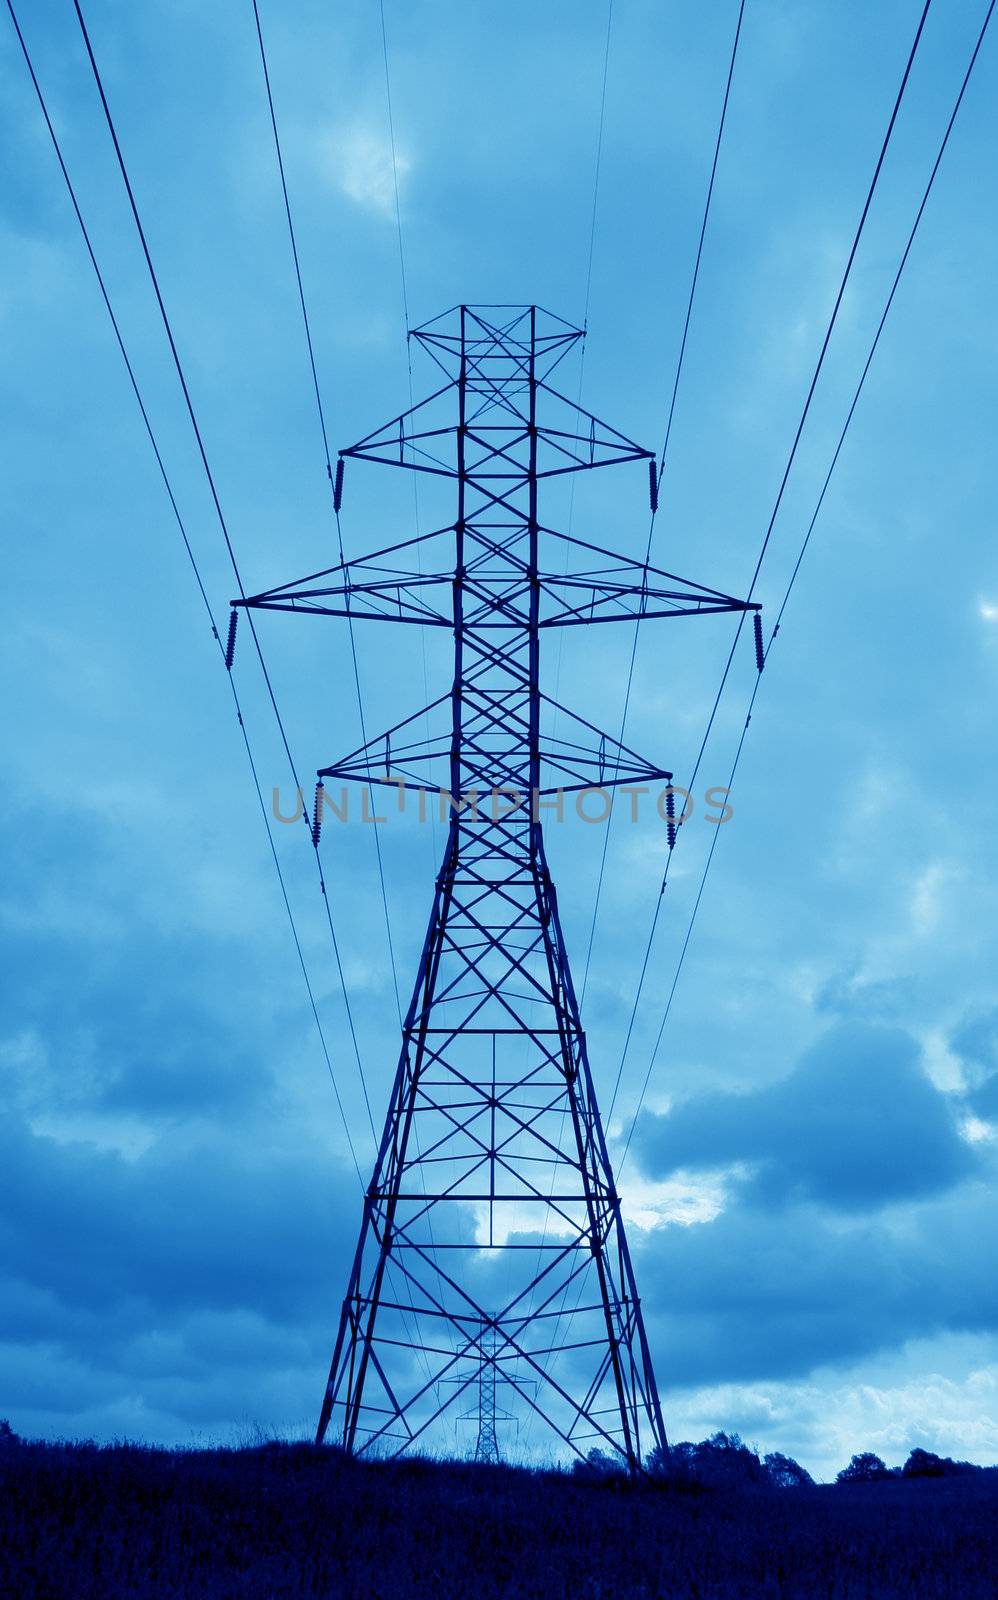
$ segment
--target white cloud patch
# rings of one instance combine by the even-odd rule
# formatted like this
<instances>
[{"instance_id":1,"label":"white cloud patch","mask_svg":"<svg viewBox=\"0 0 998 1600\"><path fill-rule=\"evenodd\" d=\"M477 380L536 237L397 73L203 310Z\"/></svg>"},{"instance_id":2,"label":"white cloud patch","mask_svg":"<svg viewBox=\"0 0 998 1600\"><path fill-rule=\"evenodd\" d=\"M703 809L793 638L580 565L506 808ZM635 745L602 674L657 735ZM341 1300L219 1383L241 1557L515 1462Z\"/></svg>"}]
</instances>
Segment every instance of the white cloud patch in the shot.
<instances>
[{"instance_id":1,"label":"white cloud patch","mask_svg":"<svg viewBox=\"0 0 998 1600\"><path fill-rule=\"evenodd\" d=\"M396 172L400 193L412 165L408 156L396 148L394 168L390 140L387 134L379 134L362 125L337 130L326 137L322 144L324 171L346 196L365 209L386 217L394 216Z\"/></svg>"},{"instance_id":2,"label":"white cloud patch","mask_svg":"<svg viewBox=\"0 0 998 1600\"><path fill-rule=\"evenodd\" d=\"M778 1449L795 1456L819 1479L831 1479L856 1451L871 1449L892 1465L901 1464L915 1447L987 1463L998 1457L998 1375L993 1366L984 1365L955 1379L932 1370L909 1374L898 1384L862 1380L868 1376L859 1368L851 1382L826 1386L820 1382L717 1385L673 1396L668 1409L671 1437L700 1439L719 1429L738 1432L762 1451Z\"/></svg>"},{"instance_id":3,"label":"white cloud patch","mask_svg":"<svg viewBox=\"0 0 998 1600\"><path fill-rule=\"evenodd\" d=\"M621 1187L622 1209L625 1221L628 1225L647 1230L671 1224L686 1226L712 1221L723 1209L727 1192L723 1174L678 1172L665 1180L655 1181L631 1169Z\"/></svg>"},{"instance_id":4,"label":"white cloud patch","mask_svg":"<svg viewBox=\"0 0 998 1600\"><path fill-rule=\"evenodd\" d=\"M962 1093L968 1085L959 1053L955 1052L945 1034L939 1029L928 1029L920 1037L923 1055L923 1066L929 1079L938 1090L947 1093Z\"/></svg>"},{"instance_id":5,"label":"white cloud patch","mask_svg":"<svg viewBox=\"0 0 998 1600\"><path fill-rule=\"evenodd\" d=\"M985 599L980 599L978 607L978 611L981 618L986 622L993 624L998 622L998 603Z\"/></svg>"},{"instance_id":6,"label":"white cloud patch","mask_svg":"<svg viewBox=\"0 0 998 1600\"><path fill-rule=\"evenodd\" d=\"M937 927L944 908L944 892L948 882L953 876L952 870L942 863L938 862L929 865L916 879L910 901L911 924L917 934L924 936L933 932Z\"/></svg>"}]
</instances>

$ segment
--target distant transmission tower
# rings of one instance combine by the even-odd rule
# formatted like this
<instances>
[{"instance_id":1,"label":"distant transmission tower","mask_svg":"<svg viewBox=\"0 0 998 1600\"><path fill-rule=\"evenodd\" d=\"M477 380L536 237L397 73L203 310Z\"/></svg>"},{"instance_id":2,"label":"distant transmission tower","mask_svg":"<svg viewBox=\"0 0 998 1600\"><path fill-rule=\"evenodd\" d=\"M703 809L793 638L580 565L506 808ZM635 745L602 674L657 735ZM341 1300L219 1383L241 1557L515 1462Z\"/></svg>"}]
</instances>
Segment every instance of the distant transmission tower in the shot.
<instances>
[{"instance_id":1,"label":"distant transmission tower","mask_svg":"<svg viewBox=\"0 0 998 1600\"><path fill-rule=\"evenodd\" d=\"M496 1426L497 1419L512 1420L510 1413L497 1411L496 1392L496 1361L498 1341L494 1326L485 1322L481 1329L476 1403L461 1415L461 1420L469 1419L477 1422L477 1432L473 1459L478 1463L498 1464L501 1459Z\"/></svg>"},{"instance_id":2,"label":"distant transmission tower","mask_svg":"<svg viewBox=\"0 0 998 1600\"><path fill-rule=\"evenodd\" d=\"M647 462L654 510L657 492L655 457L552 389L549 375L583 333L537 307L461 306L416 330L413 335L444 372L437 392L340 455L333 493L339 511L345 458L406 468L455 485L457 501L440 528L239 603L258 608L445 628L455 635L455 668L451 691L320 773L314 832L321 826L326 779L381 784L395 790L399 807L442 803L449 828L382 1137L369 1186L318 1426L320 1442L330 1428L351 1453L400 1453L429 1444L446 1413L487 1383L477 1449L495 1460L495 1383L579 1456L599 1445L636 1472L649 1448L666 1445L659 1398L542 836L542 814L558 815L566 794L593 788L585 803L597 816L615 786L670 783L671 776L547 697L540 688L540 640L546 630L624 620L744 610L743 602L548 528L541 522L540 487L565 474L622 463ZM541 544L557 546L556 571L541 566ZM677 827L668 801L670 846Z\"/></svg>"},{"instance_id":3,"label":"distant transmission tower","mask_svg":"<svg viewBox=\"0 0 998 1600\"><path fill-rule=\"evenodd\" d=\"M497 1338L495 1327L491 1325L484 1331L481 1341L481 1361L478 1383L478 1431L474 1459L479 1462L498 1464L500 1457L496 1428L496 1364Z\"/></svg>"}]
</instances>

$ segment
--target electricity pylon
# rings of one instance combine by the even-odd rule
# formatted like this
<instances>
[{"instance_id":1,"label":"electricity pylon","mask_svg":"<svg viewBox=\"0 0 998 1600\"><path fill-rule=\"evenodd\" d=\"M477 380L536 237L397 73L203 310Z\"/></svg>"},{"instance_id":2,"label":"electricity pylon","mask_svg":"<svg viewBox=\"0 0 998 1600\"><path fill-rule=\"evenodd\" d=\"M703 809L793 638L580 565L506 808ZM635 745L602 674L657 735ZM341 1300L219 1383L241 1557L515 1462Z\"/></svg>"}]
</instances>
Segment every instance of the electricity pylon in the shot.
<instances>
[{"instance_id":1,"label":"electricity pylon","mask_svg":"<svg viewBox=\"0 0 998 1600\"><path fill-rule=\"evenodd\" d=\"M481 1360L478 1383L478 1429L474 1459L482 1463L497 1464L500 1458L496 1427L496 1337L495 1328L490 1326L483 1333L480 1344Z\"/></svg>"},{"instance_id":2,"label":"electricity pylon","mask_svg":"<svg viewBox=\"0 0 998 1600\"><path fill-rule=\"evenodd\" d=\"M459 1416L459 1420L471 1420L477 1423L473 1460L485 1464L499 1464L501 1460L497 1430L497 1421L516 1423L517 1420L512 1413L497 1408L496 1391L497 1384L496 1371L497 1338L495 1328L490 1324L482 1324L479 1346L479 1368L477 1382L477 1395L474 1405Z\"/></svg>"},{"instance_id":3,"label":"electricity pylon","mask_svg":"<svg viewBox=\"0 0 998 1600\"><path fill-rule=\"evenodd\" d=\"M658 1392L544 845L541 815L564 804L565 792L672 781L670 775L546 696L540 687L540 642L547 629L742 610L746 603L549 528L541 520L540 489L562 475L625 463L647 463L653 510L657 492L655 456L560 395L548 380L583 332L536 307L460 306L413 331L446 380L432 395L340 454L333 491L339 512L345 461L370 461L430 475L457 488L445 526L238 603L249 607L445 628L454 635L454 677L449 692L319 773L314 830L317 841L328 778L391 786L404 807L413 788L441 793L449 828L383 1132L369 1186L318 1425L320 1442L331 1425L348 1452L400 1454L431 1442L434 1427L467 1391L501 1381L524 1415L535 1415L578 1456L598 1445L635 1472L649 1448L666 1445ZM561 572L541 565L541 545L557 547ZM669 844L677 827L669 804Z\"/></svg>"}]
</instances>

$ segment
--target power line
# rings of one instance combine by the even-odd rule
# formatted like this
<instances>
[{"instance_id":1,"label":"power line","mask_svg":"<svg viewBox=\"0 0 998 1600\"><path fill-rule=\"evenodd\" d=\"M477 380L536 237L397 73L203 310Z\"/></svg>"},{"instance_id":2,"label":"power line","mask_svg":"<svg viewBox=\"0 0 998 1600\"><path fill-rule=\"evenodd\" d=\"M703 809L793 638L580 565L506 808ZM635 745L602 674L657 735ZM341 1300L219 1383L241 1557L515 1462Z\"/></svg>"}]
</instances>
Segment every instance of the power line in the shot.
<instances>
[{"instance_id":1,"label":"power line","mask_svg":"<svg viewBox=\"0 0 998 1600\"><path fill-rule=\"evenodd\" d=\"M657 486L661 487L683 365L711 203L740 33L745 0L740 0L739 10L714 149L712 164L699 236L662 450L656 476ZM579 1003L584 1006L590 972L613 818L612 808L604 829L597 880L588 936ZM640 616L635 623L617 741L624 742L641 620ZM649 562L658 507L651 512L645 555L645 565ZM557 1337L571 1287L567 1285L554 1329ZM602 145L602 107L597 158L597 184L599 171L599 150ZM576 1314L574 1310L568 1313L568 1327ZM576 1305L577 1309L584 1285L580 1285ZM562 638L559 633L559 671ZM615 1101L611 1101L608 1125ZM604 63L604 95L605 99L606 72ZM595 222L596 207L594 197L593 217ZM559 698L556 686L555 699Z\"/></svg>"},{"instance_id":2,"label":"power line","mask_svg":"<svg viewBox=\"0 0 998 1600\"><path fill-rule=\"evenodd\" d=\"M778 515L849 279L892 136L932 0L925 0L855 233L785 467L745 599L751 601ZM656 932L671 859L671 850L663 875L641 964L639 978L618 1068L608 1121L612 1115L623 1072ZM692 791L731 669L747 612L743 612L740 617L687 788Z\"/></svg>"},{"instance_id":3,"label":"power line","mask_svg":"<svg viewBox=\"0 0 998 1600\"><path fill-rule=\"evenodd\" d=\"M739 8L700 230L663 444L657 474L658 502L663 479L682 373L714 187L746 1L740 0ZM604 831L601 856L587 947L580 1001L584 1002L590 969L613 816L612 809ZM640 617L635 621L618 740L622 744L625 735L641 622ZM644 560L646 566L650 560L657 513L657 504L651 515Z\"/></svg>"},{"instance_id":4,"label":"power line","mask_svg":"<svg viewBox=\"0 0 998 1600\"><path fill-rule=\"evenodd\" d=\"M391 74L384 0L379 0L379 10L388 130L393 179L393 190L407 368L407 380L410 411L414 404L414 388L411 351L408 290L401 207L397 148L391 87ZM412 483L417 569L422 575L422 550L418 476L413 472ZM425 701L430 702L425 633L421 628L419 634L422 675ZM430 848L434 871L436 871L436 819L431 809ZM428 1217L428 1233L431 1255L436 1265L436 1254L432 1223ZM401 1027L402 1016L397 979L395 980L396 1004ZM415 1148L420 1155L419 1129L413 1128ZM426 1194L425 1176L420 1166L421 1187ZM424 717L424 727L429 738L428 712ZM411 1286L407 1280L407 1287L412 1305ZM379 846L379 871L382 865Z\"/></svg>"},{"instance_id":5,"label":"power line","mask_svg":"<svg viewBox=\"0 0 998 1600\"><path fill-rule=\"evenodd\" d=\"M320 429L337 533L338 547L341 564L345 562L340 515L333 492L333 474L328 436L297 242L258 3L252 0L255 24L282 191ZM401 1021L401 1009L397 970L380 839L376 827L373 834L396 1007ZM348 616L348 630L362 744L367 744L366 722L353 618ZM368 1106L372 1134L376 1139L376 1129ZM373 792L368 785L369 796L373 802Z\"/></svg>"},{"instance_id":6,"label":"power line","mask_svg":"<svg viewBox=\"0 0 998 1600\"><path fill-rule=\"evenodd\" d=\"M593 190L584 309L583 329L587 329L590 306L595 244L597 225L599 191L604 135L610 47L613 16L613 0L609 0L604 48L599 118Z\"/></svg>"},{"instance_id":7,"label":"power line","mask_svg":"<svg viewBox=\"0 0 998 1600\"><path fill-rule=\"evenodd\" d=\"M330 490L341 564L345 564L341 519L335 492L330 450L295 230L258 3L253 0L254 17L293 259L325 459L326 474ZM402 1015L398 976L380 837L376 826L373 836L396 1010L400 1027ZM347 621L362 744L367 745L366 721L353 617L348 614ZM372 1135L377 1143L377 1135L371 1105L364 1094ZM371 815L375 814L373 786L368 783L367 790L371 806ZM411 1285L406 1278L405 1287L414 1315L415 1311ZM431 1371L424 1351L423 1361L429 1377Z\"/></svg>"},{"instance_id":8,"label":"power line","mask_svg":"<svg viewBox=\"0 0 998 1600\"><path fill-rule=\"evenodd\" d=\"M291 205L258 3L253 0L254 17L294 264L325 459L326 473L330 488L341 564L346 565L340 512L335 492L330 450ZM397 967L380 836L375 826L373 837L397 1018L401 1028L403 1020ZM384 15L382 6L382 19L397 221L404 306L407 302L396 156L388 74L387 40L384 34ZM366 719L353 617L348 612L347 623L362 745L368 742ZM377 1143L377 1135L365 1083L365 1102L372 1133ZM375 812L373 787L369 782L367 790L373 816ZM413 488L418 533L418 493L414 476ZM422 637L424 687L426 679L425 641ZM406 1278L405 1287L414 1314L411 1286ZM411 359L409 365L410 405L412 401ZM432 1246L432 1226L429 1231Z\"/></svg>"},{"instance_id":9,"label":"power line","mask_svg":"<svg viewBox=\"0 0 998 1600\"><path fill-rule=\"evenodd\" d=\"M74 0L74 6L101 103L161 316L229 559L241 598L245 600L246 594L184 371L140 216L115 126L79 1ZM316 842L315 855L320 891L323 897L357 1068L370 1118L369 1096L347 987L323 871ZM257 656L296 789L302 788L253 618L249 615L248 620Z\"/></svg>"},{"instance_id":10,"label":"power line","mask_svg":"<svg viewBox=\"0 0 998 1600\"><path fill-rule=\"evenodd\" d=\"M843 426L779 608L765 653L767 659L780 629L785 611L798 576L865 383L954 125L995 8L996 0L990 0L985 16L945 130ZM626 1141L618 1172L623 1168L643 1103L686 956L719 836L719 827L714 834L703 870L664 1011ZM730 794L741 757L762 678L759 673L753 687L726 788Z\"/></svg>"},{"instance_id":11,"label":"power line","mask_svg":"<svg viewBox=\"0 0 998 1600\"><path fill-rule=\"evenodd\" d=\"M390 144L393 172L396 225L402 289L404 319L407 336L409 328L409 312L401 215L396 144L392 103L387 34L384 5L384 0L379 0L380 18Z\"/></svg>"},{"instance_id":12,"label":"power line","mask_svg":"<svg viewBox=\"0 0 998 1600\"><path fill-rule=\"evenodd\" d=\"M801 418L769 523L752 578L747 599L751 599L765 552L768 545L800 440L821 369L855 255L879 176L918 45L931 1L926 0L906 66L877 164L853 243L825 337L804 406ZM651 923L642 958L634 1001L632 1006L616 1076L607 1119L608 1126L611 1121L621 1083L625 1063L654 943L671 861L671 850L666 863L659 892L655 902ZM687 790L692 790L723 694L740 637L746 613L741 613L731 647L722 675L720 684L709 716L706 730L702 739ZM681 964L692 933L692 922L695 918L703 888L702 881L680 960ZM636 1111L625 1147L625 1157L637 1116ZM639 1108L652 1071L650 1066L639 1103ZM606 855L606 840L604 840L604 850L599 882L602 883L602 873ZM630 688L630 677L625 698L625 717ZM717 836L716 832L711 847L711 853L716 846ZM636 625L634 644L636 650L638 630ZM727 91L726 89L725 105L730 84L730 71ZM737 49L738 33L736 29L735 49ZM632 649L631 666L633 670L634 653ZM740 31L741 9L737 25ZM679 980L677 974L672 993ZM649 536L649 554L651 539L651 530ZM654 513L652 519L652 531L654 527ZM671 993L668 1003L671 1007ZM664 468L664 451L662 467ZM660 470L659 483L662 475Z\"/></svg>"},{"instance_id":13,"label":"power line","mask_svg":"<svg viewBox=\"0 0 998 1600\"><path fill-rule=\"evenodd\" d=\"M409 406L413 408L414 396L406 259L404 250L397 149L391 87L391 75L384 0L380 0L379 7L387 120L393 179L394 204L406 356ZM412 484L414 524L417 540L415 547L418 573L422 574L422 549L418 475L413 473ZM419 637L424 697L426 703L430 701L425 633L420 628ZM434 870L437 864L437 820L431 809L430 849ZM424 718L424 733L429 737L429 716Z\"/></svg>"},{"instance_id":14,"label":"power line","mask_svg":"<svg viewBox=\"0 0 998 1600\"><path fill-rule=\"evenodd\" d=\"M11 0L7 0L7 6L28 71L126 370L173 514L218 648L223 658L225 652L202 577L123 337L78 201L31 57ZM236 686L231 674L227 674L231 694L278 880L310 1006L352 1159L362 1188L363 1182L344 1107L309 976L295 919L265 806L249 735Z\"/></svg>"},{"instance_id":15,"label":"power line","mask_svg":"<svg viewBox=\"0 0 998 1600\"><path fill-rule=\"evenodd\" d=\"M613 16L613 0L608 0L607 21L603 46L600 99L593 181L593 195L590 224L584 305L583 330L588 328L598 211L598 205L604 136L610 50ZM560 683L564 636L564 629L558 629L554 700L560 703ZM584 338L581 343L579 373L576 406L581 407L584 382L586 342ZM573 473L570 478L567 532L571 534L574 522L576 478ZM545 1213L535 1271L539 1272L542 1255L547 1239L549 1216ZM564 573L568 572L570 548L566 543L564 557ZM550 1195L554 1195L557 1173L556 1168L551 1174ZM560 1145L567 1112L562 1112L558 1141ZM525 1424L528 1437L534 1418L532 1413ZM542 1363L546 1371L551 1359L550 1354ZM583 983L579 1006L584 999L585 987ZM556 1336L560 1323L560 1315L555 1324ZM554 721L555 729L558 722L558 713L556 709ZM570 1286L566 1285L565 1294L567 1298ZM552 1351L558 1340L552 1339Z\"/></svg>"},{"instance_id":16,"label":"power line","mask_svg":"<svg viewBox=\"0 0 998 1600\"><path fill-rule=\"evenodd\" d=\"M315 354L287 182L265 47L257 0L253 0L253 11L279 172L308 353L314 392L323 445L328 479L332 480L331 457Z\"/></svg>"},{"instance_id":17,"label":"power line","mask_svg":"<svg viewBox=\"0 0 998 1600\"><path fill-rule=\"evenodd\" d=\"M604 136L610 48L613 16L613 0L609 0L603 50L600 99L593 179L593 194L591 210L584 297L583 332L587 331L591 299L591 289L597 231L598 207ZM564 641L563 630L558 630L555 664L554 701L560 702L560 683ZM587 342L584 337L580 342L580 359L577 391L575 405L580 408L583 395ZM574 525L576 479L574 473L569 479L569 499L567 531L570 535ZM569 564L569 546L565 545L563 571L567 576ZM556 706L552 727L557 730L560 707Z\"/></svg>"}]
</instances>

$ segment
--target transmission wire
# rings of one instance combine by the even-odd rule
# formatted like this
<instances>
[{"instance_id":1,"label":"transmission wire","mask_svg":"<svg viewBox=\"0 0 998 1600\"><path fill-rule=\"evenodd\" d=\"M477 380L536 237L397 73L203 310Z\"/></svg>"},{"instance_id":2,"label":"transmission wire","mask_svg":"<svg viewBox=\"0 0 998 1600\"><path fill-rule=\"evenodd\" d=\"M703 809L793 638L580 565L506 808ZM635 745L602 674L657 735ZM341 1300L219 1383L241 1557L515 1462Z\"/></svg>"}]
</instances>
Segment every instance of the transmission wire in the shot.
<instances>
[{"instance_id":1,"label":"transmission wire","mask_svg":"<svg viewBox=\"0 0 998 1600\"><path fill-rule=\"evenodd\" d=\"M27 68L53 147L117 343L196 583L209 620L213 637L224 661L225 652L204 583L121 331L62 152L32 60L11 0L7 0L7 6ZM271 852L310 1006L350 1152L363 1191L363 1180L307 968L295 919L267 813L247 727L236 686L231 673L227 673L235 710Z\"/></svg>"},{"instance_id":2,"label":"transmission wire","mask_svg":"<svg viewBox=\"0 0 998 1600\"><path fill-rule=\"evenodd\" d=\"M738 14L699 236L662 450L657 473L657 486L661 488L682 372L719 157L746 0L740 0ZM612 808L605 827L579 1000L580 1010L584 1003L589 977L613 816ZM622 744L626 727L641 619L635 621L618 738ZM643 564L649 563L657 512L652 510ZM582 1281L576 1300L576 1311L586 1286ZM560 1326L560 1316L551 1343L555 1345ZM561 1308L563 1313L569 1290L567 1285ZM576 1314L574 1310L569 1316L568 1327Z\"/></svg>"},{"instance_id":3,"label":"transmission wire","mask_svg":"<svg viewBox=\"0 0 998 1600\"><path fill-rule=\"evenodd\" d=\"M414 406L414 392L407 278L400 199L397 150L391 89L391 75L384 0L379 0L380 25L385 86L386 108L393 179L394 206L404 331L406 343L407 378L410 412ZM419 498L419 474L413 471L412 480L414 523L417 537L416 550L417 571L422 575L422 561L421 524ZM420 627L419 632L424 701L430 702L425 631ZM431 808L430 817L430 848L433 871L437 870L437 817ZM424 733L429 742L429 713L424 718Z\"/></svg>"},{"instance_id":4,"label":"transmission wire","mask_svg":"<svg viewBox=\"0 0 998 1600\"><path fill-rule=\"evenodd\" d=\"M819 377L859 242L876 187L931 2L926 0L923 9L861 216L856 232L797 430L753 575L747 599L751 598L773 529ZM667 860L642 959L636 993L629 1020L607 1117L607 1126L612 1118L660 915L672 854L670 850ZM742 611L688 787L692 789L721 700L747 613ZM569 1316L569 1326L574 1315Z\"/></svg>"},{"instance_id":5,"label":"transmission wire","mask_svg":"<svg viewBox=\"0 0 998 1600\"><path fill-rule=\"evenodd\" d=\"M587 331L591 297L591 291L598 212L598 205L604 134L610 48L613 14L613 0L609 0L604 48L599 118L593 189L584 310L583 329Z\"/></svg>"},{"instance_id":6,"label":"transmission wire","mask_svg":"<svg viewBox=\"0 0 998 1600\"><path fill-rule=\"evenodd\" d=\"M127 170L117 133L79 1L74 0L74 7L146 262L218 520L241 599L247 598L183 368ZM370 1101L350 1002L317 842L313 840L320 891L323 898L359 1077L370 1118ZM279 732L297 791L301 784L251 611L246 607L247 620ZM303 820L311 835L308 820L303 815Z\"/></svg>"},{"instance_id":7,"label":"transmission wire","mask_svg":"<svg viewBox=\"0 0 998 1600\"><path fill-rule=\"evenodd\" d=\"M587 333L591 298L591 290L597 229L610 52L613 18L613 0L608 0L606 31L604 37L598 124L593 179L593 197L591 209L584 303L583 332ZM547 1238L551 1201L556 1186L558 1162L555 1157L552 1167L548 1206L545 1210L541 1236L535 1267L535 1279L540 1272L543 1251ZM541 1363L545 1373L549 1368L557 1341L561 1314L570 1289L570 1279L565 1287L548 1354ZM560 700L559 690L565 630L559 629L557 644L554 699L557 707ZM581 344L576 407L581 407L587 345L584 337ZM570 476L567 532L571 534L574 521L576 474ZM568 1112L567 1107L562 1107L557 1138L554 1142L560 1156ZM524 1438L529 1439L535 1415L532 1410L526 1419ZM564 556L564 572L568 572L569 548L566 544ZM585 1275L581 1275L579 1300L585 1285ZM556 708L553 725L557 729L558 712ZM508 1287L511 1269L507 1269L506 1283Z\"/></svg>"},{"instance_id":8,"label":"transmission wire","mask_svg":"<svg viewBox=\"0 0 998 1600\"><path fill-rule=\"evenodd\" d=\"M890 142L932 0L926 0L919 21L864 203L806 397L748 589L746 604L750 603L771 538L813 399ZM669 851L642 960L637 988L631 1011L615 1082L608 1121L615 1105L652 950L672 855ZM692 791L730 672L747 613L742 610L687 788Z\"/></svg>"},{"instance_id":9,"label":"transmission wire","mask_svg":"<svg viewBox=\"0 0 998 1600\"><path fill-rule=\"evenodd\" d=\"M663 444L657 474L657 500L660 495L682 373L717 169L746 0L740 0L739 8L700 230ZM612 807L605 828L580 995L580 1007L584 1003L590 969L613 818ZM639 616L635 621L618 738L618 743L623 743L629 708L640 628L643 619ZM645 567L649 563L658 509L652 511L644 559Z\"/></svg>"},{"instance_id":10,"label":"transmission wire","mask_svg":"<svg viewBox=\"0 0 998 1600\"><path fill-rule=\"evenodd\" d=\"M819 495L782 599L765 651L766 662L781 627L783 617L798 576L882 334L964 96L997 1L990 0L987 11L946 127L891 287ZM626 1159L654 1066L683 966L719 836L719 827L714 834L703 870L666 1004L618 1169L618 1177ZM740 761L762 677L758 674L752 691L728 780L729 794Z\"/></svg>"},{"instance_id":11,"label":"transmission wire","mask_svg":"<svg viewBox=\"0 0 998 1600\"><path fill-rule=\"evenodd\" d=\"M333 491L333 474L330 451L295 231L258 4L258 0L252 0L254 16L287 221L324 451L327 477L331 493L341 565L346 566L340 514ZM397 1017L401 1030L403 1021L397 968L388 903L384 866L379 833L374 824L374 840ZM368 739L353 619L348 610L347 619L362 742L366 746ZM413 1316L417 1316L409 1274L403 1273L405 1291ZM437 1267L431 1218L426 1217L432 1258ZM424 1369L431 1385L433 1378L427 1352L421 1348ZM406 1317L402 1310L401 1319L413 1348L418 1348L415 1336L410 1334ZM373 786L369 781L367 788L372 814L376 813ZM373 1138L377 1141L372 1109L368 1103L368 1112ZM418 1133L414 1126L413 1131L418 1155L419 1151ZM421 1173L423 1188L425 1194L425 1178ZM411 366L410 362L410 400L411 396ZM425 648L424 644L424 680L425 676Z\"/></svg>"},{"instance_id":12,"label":"transmission wire","mask_svg":"<svg viewBox=\"0 0 998 1600\"><path fill-rule=\"evenodd\" d=\"M576 409L581 408L587 347L586 339L591 300L591 290L597 229L599 192L602 161L611 35L613 16L613 0L608 0L607 23L604 42L599 115L593 181L593 197L591 211L584 299L583 338L580 342L580 359L576 403ZM553 730L557 730L560 708L560 682L564 641L564 629L559 629L555 662L554 699L556 703L552 725ZM574 523L576 476L573 472L570 476L567 531L570 536ZM570 552L567 543L564 548L563 571L567 576Z\"/></svg>"},{"instance_id":13,"label":"transmission wire","mask_svg":"<svg viewBox=\"0 0 998 1600\"><path fill-rule=\"evenodd\" d=\"M294 224L258 3L252 0L253 11L290 241L325 459L326 470L335 517L340 563L345 566L340 514L334 505L332 464L327 430ZM397 968L388 902L380 836L375 825L373 834L396 1008L401 1025L401 1008ZM353 619L348 609L347 622L358 711L363 745L368 743L365 713ZM368 793L373 815L375 810L372 786L369 782ZM372 1116L371 1121L372 1136L377 1137Z\"/></svg>"}]
</instances>

